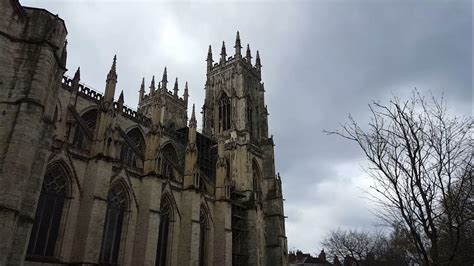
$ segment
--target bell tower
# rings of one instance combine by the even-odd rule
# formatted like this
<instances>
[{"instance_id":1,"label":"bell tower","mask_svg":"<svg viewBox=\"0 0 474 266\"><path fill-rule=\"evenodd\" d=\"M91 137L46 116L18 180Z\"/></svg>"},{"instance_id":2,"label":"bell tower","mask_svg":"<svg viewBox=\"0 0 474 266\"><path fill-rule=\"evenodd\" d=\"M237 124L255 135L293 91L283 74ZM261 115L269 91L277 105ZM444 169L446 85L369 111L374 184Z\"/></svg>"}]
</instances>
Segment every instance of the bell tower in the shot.
<instances>
[{"instance_id":1,"label":"bell tower","mask_svg":"<svg viewBox=\"0 0 474 266\"><path fill-rule=\"evenodd\" d=\"M241 51L242 47L239 32L237 32L234 49L236 53L228 58L224 41L222 45L219 63L213 64L211 45L209 48L207 60L207 78L205 86L206 94L203 110L203 133L214 138L218 135L230 136L231 131L241 135L245 135L246 139L258 141L268 137L267 115L267 111L264 100L264 85L261 80L261 65L258 50L257 52L255 65L252 64L252 58L249 45L247 45L246 56L242 56Z\"/></svg>"},{"instance_id":2,"label":"bell tower","mask_svg":"<svg viewBox=\"0 0 474 266\"><path fill-rule=\"evenodd\" d=\"M203 134L223 144L221 148L220 160L224 160L230 169L226 172L232 185L230 196L231 205L232 243L232 261L238 261L244 265L286 265L286 239L284 225L283 202L280 179L275 174L273 143L273 139L268 137L268 114L264 98L264 85L261 78L261 61L258 50L255 56L255 64L252 63L252 55L249 44L246 48L245 56L243 56L240 35L237 31L233 56L227 56L226 46L223 41L219 60L214 64L211 46L209 46L207 58L207 77L205 85L205 100L202 108L203 120Z\"/></svg>"}]
</instances>

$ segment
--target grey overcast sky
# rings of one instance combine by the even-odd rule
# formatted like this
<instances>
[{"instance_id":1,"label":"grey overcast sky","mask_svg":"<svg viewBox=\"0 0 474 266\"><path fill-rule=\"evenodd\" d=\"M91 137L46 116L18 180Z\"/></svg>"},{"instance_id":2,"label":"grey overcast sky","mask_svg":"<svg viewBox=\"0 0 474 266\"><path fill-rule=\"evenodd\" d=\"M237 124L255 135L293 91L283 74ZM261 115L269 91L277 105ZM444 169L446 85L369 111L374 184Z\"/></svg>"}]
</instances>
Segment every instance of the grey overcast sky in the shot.
<instances>
[{"instance_id":1,"label":"grey overcast sky","mask_svg":"<svg viewBox=\"0 0 474 266\"><path fill-rule=\"evenodd\" d=\"M366 163L355 145L337 137L324 135L323 129L337 129L340 123L346 121L349 113L362 122L369 117L367 104L374 100L385 102L394 94L405 98L415 86L423 94L445 95L451 113L472 116L472 12L472 1L412 1L371 0L353 1L194 1L51 1L23 0L22 5L45 8L64 19L68 29L68 75L72 75L80 65L82 82L102 92L114 53L118 58L118 95L123 88L126 105L137 107L139 83L144 76L148 86L152 75L161 77L164 66L168 66L168 79L173 80L177 75L182 89L185 81L189 82L191 102L199 107L203 104L207 48L211 43L215 60L220 52L222 40L226 41L228 54L232 54L236 30L240 31L243 46L249 43L254 56L258 48L262 59L267 104L270 112L269 127L276 144L276 166L282 177L285 198L286 226L289 249L296 248L309 252L319 252L320 242L329 230L338 228L362 228L372 230L376 221L371 211L375 211L363 191L372 183L361 169Z\"/></svg>"}]
</instances>

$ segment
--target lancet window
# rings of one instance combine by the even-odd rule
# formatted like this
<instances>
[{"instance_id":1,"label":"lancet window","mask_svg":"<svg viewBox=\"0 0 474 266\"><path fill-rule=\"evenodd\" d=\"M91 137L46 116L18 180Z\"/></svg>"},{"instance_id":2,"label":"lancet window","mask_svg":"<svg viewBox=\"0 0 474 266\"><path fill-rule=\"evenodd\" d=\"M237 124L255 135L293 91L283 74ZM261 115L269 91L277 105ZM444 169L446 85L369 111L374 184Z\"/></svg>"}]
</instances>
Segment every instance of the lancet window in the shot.
<instances>
[{"instance_id":1,"label":"lancet window","mask_svg":"<svg viewBox=\"0 0 474 266\"><path fill-rule=\"evenodd\" d=\"M225 131L230 129L231 127L231 102L227 95L223 94L220 99L219 102L219 126L221 131Z\"/></svg>"},{"instance_id":2,"label":"lancet window","mask_svg":"<svg viewBox=\"0 0 474 266\"><path fill-rule=\"evenodd\" d=\"M117 184L111 188L108 194L107 201L107 207L102 239L102 243L100 252L99 261L102 264L117 264L123 227L124 218L127 202L126 192L122 185Z\"/></svg>"},{"instance_id":3,"label":"lancet window","mask_svg":"<svg viewBox=\"0 0 474 266\"><path fill-rule=\"evenodd\" d=\"M171 229L170 225L172 217L172 209L171 205L167 199L163 198L161 203L160 212L159 236L158 241L155 266L165 266L167 262L168 258L168 253L170 249L168 246L170 242L169 240L171 236Z\"/></svg>"},{"instance_id":4,"label":"lancet window","mask_svg":"<svg viewBox=\"0 0 474 266\"><path fill-rule=\"evenodd\" d=\"M207 257L208 249L207 247L208 243L208 221L205 210L202 207L200 213L200 218L199 222L200 226L199 235L199 266L206 266L208 262L207 263L208 259Z\"/></svg>"}]
</instances>

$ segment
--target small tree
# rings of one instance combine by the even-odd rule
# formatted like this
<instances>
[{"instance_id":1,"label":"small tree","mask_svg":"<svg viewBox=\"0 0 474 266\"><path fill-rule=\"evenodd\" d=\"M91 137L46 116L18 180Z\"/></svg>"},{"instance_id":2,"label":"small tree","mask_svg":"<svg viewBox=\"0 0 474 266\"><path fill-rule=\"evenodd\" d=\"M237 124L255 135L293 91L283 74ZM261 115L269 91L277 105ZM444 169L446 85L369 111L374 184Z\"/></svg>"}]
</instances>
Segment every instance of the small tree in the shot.
<instances>
[{"instance_id":1,"label":"small tree","mask_svg":"<svg viewBox=\"0 0 474 266\"><path fill-rule=\"evenodd\" d=\"M357 143L368 160L370 165L367 171L373 178L372 196L381 208L381 218L393 226L400 226L407 231L416 250L417 261L424 265L446 265L453 264L461 253L460 244L469 232L467 228L472 227L473 186L472 173L472 139L469 133L473 124L472 118L447 117L445 100L432 97L430 103L415 90L410 100L404 101L395 96L387 106L376 102L369 106L371 118L368 128L364 129L350 116L348 124L342 126L342 130L328 133L338 135ZM443 235L442 246L440 240Z\"/></svg>"}]
</instances>

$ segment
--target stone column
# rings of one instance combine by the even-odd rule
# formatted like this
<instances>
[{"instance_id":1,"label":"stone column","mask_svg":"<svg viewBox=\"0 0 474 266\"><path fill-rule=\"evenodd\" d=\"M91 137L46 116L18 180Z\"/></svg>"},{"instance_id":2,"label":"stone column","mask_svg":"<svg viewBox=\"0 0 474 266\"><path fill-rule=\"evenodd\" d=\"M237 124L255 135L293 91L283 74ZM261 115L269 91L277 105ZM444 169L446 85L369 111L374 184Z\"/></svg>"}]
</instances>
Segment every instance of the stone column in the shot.
<instances>
[{"instance_id":1,"label":"stone column","mask_svg":"<svg viewBox=\"0 0 474 266\"><path fill-rule=\"evenodd\" d=\"M24 260L30 232L34 219L38 199L49 154L49 150L52 140L52 132L53 116L57 93L65 67L66 54L65 47L65 39L67 32L63 21L45 10L24 8L16 1L0 1L0 185L0 265L22 265Z\"/></svg>"},{"instance_id":2,"label":"stone column","mask_svg":"<svg viewBox=\"0 0 474 266\"><path fill-rule=\"evenodd\" d=\"M107 206L107 198L110 185L110 178L112 175L112 164L102 158L97 158L89 161L87 168L83 186L83 192L79 212L76 231L76 235L74 240L73 261L84 263L97 263L99 257L101 246L101 239L103 234L103 230Z\"/></svg>"},{"instance_id":3,"label":"stone column","mask_svg":"<svg viewBox=\"0 0 474 266\"><path fill-rule=\"evenodd\" d=\"M192 189L189 189L182 192L181 213L180 243L179 248L179 265L198 265L199 253L199 234L200 226L199 222L200 208L200 196L196 190Z\"/></svg>"},{"instance_id":4,"label":"stone column","mask_svg":"<svg viewBox=\"0 0 474 266\"><path fill-rule=\"evenodd\" d=\"M214 265L232 265L232 239L231 216L231 205L229 201L220 200L216 201L214 211L214 222L215 226L214 235Z\"/></svg>"},{"instance_id":5,"label":"stone column","mask_svg":"<svg viewBox=\"0 0 474 266\"><path fill-rule=\"evenodd\" d=\"M138 214L132 265L155 265L156 255L158 240L160 217L160 208L162 184L154 174L143 177L138 201L139 201L140 211Z\"/></svg>"}]
</instances>

